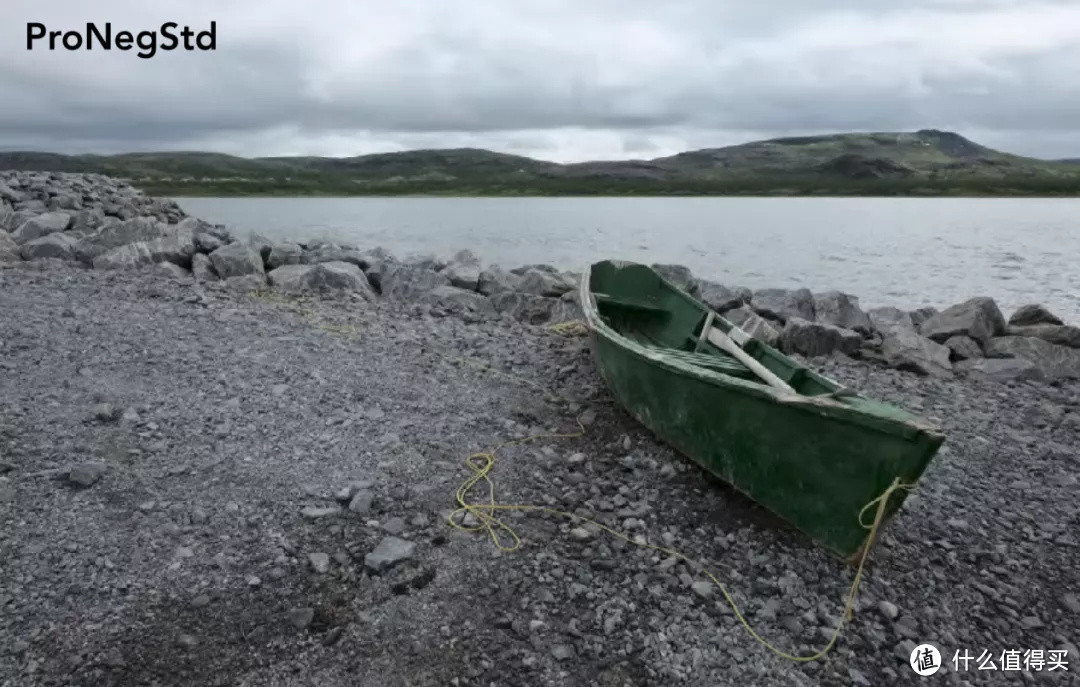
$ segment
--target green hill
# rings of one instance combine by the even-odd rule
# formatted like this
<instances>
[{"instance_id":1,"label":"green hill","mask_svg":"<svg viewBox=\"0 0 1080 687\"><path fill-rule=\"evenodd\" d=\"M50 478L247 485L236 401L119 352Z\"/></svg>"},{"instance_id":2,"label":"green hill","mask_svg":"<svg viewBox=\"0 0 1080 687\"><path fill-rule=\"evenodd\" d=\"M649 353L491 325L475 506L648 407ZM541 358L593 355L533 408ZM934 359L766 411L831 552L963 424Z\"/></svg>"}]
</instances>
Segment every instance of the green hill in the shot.
<instances>
[{"instance_id":1,"label":"green hill","mask_svg":"<svg viewBox=\"0 0 1080 687\"><path fill-rule=\"evenodd\" d=\"M303 157L244 158L200 151L69 156L35 152L0 152L0 168L104 173L128 179L148 192L169 195L378 195L421 194L475 195L814 194L875 195L1080 195L1080 167L1075 160L1050 161L1013 155L987 148L949 131L924 130L912 133L860 133L773 139L720 148L698 150L650 160L608 161L562 164L477 149L439 149L376 154L345 158Z\"/></svg>"}]
</instances>

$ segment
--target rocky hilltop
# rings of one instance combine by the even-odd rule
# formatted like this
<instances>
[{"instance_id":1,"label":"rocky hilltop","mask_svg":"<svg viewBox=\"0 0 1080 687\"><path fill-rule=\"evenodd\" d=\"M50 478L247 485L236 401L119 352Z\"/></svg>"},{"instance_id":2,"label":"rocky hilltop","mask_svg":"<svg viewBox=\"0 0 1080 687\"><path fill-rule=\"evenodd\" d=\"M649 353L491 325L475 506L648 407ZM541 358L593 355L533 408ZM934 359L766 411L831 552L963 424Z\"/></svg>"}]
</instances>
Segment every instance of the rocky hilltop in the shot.
<instances>
[{"instance_id":1,"label":"rocky hilltop","mask_svg":"<svg viewBox=\"0 0 1080 687\"><path fill-rule=\"evenodd\" d=\"M725 582L753 629L784 650L808 656L826 645L840 620L852 570L658 441L613 404L591 360L588 341L544 326L576 316L572 276L541 265L506 271L483 266L474 257L395 259L383 251L241 239L104 177L0 172L4 233L0 285L0 685L373 685L431 687L598 685L911 685L910 655L918 643L935 641L944 658L943 684L997 684L1003 670L953 670L953 652L1038 650L1045 662L1028 673L1041 684L1069 684L1076 668L1078 477L1080 434L1080 384L1072 380L1073 331L1038 307L1023 308L1006 321L988 298L934 311L862 310L852 295L726 288L669 265L661 270L753 332L813 361L827 375L869 397L908 408L941 427L947 440L873 551L853 615L827 659L793 664L751 639L700 565ZM553 430L567 435L504 447L491 473L495 501L559 508L626 534L621 540L584 521L506 510L499 550L473 515L450 523L459 487L476 474L469 454ZM698 564L636 545L643 542L679 550ZM468 501L489 503L484 482ZM1050 670L1055 655L1069 668Z\"/></svg>"},{"instance_id":2,"label":"rocky hilltop","mask_svg":"<svg viewBox=\"0 0 1080 687\"><path fill-rule=\"evenodd\" d=\"M428 313L460 315L471 321L507 317L537 325L577 318L577 276L543 264L506 269L485 265L468 249L449 257L417 256L399 259L380 248L365 249L328 243L273 242L256 234L239 241L225 228L185 215L173 201L145 196L131 187L102 176L47 173L8 172L0 174L0 261L55 259L94 269L126 270L152 268L161 274L233 291L339 292L367 301L382 298L415 304ZM838 291L815 294L806 289L749 289L727 286L694 277L687 268L676 265L655 265L665 276L755 336L791 354L812 357L841 354L926 375L973 374L997 380L1054 380L1080 377L1080 328L1065 323L1039 305L1024 306L1007 320L991 298L980 297L938 311L929 307L912 312L886 307L863 312L856 297Z\"/></svg>"}]
</instances>

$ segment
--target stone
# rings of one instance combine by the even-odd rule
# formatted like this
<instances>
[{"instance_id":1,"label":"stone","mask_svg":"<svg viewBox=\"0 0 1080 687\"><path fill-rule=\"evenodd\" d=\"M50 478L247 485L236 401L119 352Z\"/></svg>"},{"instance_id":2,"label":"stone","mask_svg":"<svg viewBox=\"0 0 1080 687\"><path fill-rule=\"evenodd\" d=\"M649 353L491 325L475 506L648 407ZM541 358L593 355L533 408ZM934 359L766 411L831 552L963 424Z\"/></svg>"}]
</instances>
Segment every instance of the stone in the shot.
<instances>
[{"instance_id":1,"label":"stone","mask_svg":"<svg viewBox=\"0 0 1080 687\"><path fill-rule=\"evenodd\" d=\"M703 599L709 599L714 596L716 588L714 583L706 580L697 580L691 584L692 591L698 596Z\"/></svg>"},{"instance_id":2,"label":"stone","mask_svg":"<svg viewBox=\"0 0 1080 687\"><path fill-rule=\"evenodd\" d=\"M229 290L239 293L249 293L262 290L267 286L266 278L265 274L259 273L257 274L249 274L242 276L230 277L222 280L222 284Z\"/></svg>"},{"instance_id":3,"label":"stone","mask_svg":"<svg viewBox=\"0 0 1080 687\"><path fill-rule=\"evenodd\" d=\"M899 610L896 605L886 600L883 600L878 603L878 610L883 616L890 620L896 620L899 615Z\"/></svg>"},{"instance_id":4,"label":"stone","mask_svg":"<svg viewBox=\"0 0 1080 687\"><path fill-rule=\"evenodd\" d=\"M406 525L404 518L397 516L390 518L382 525L382 529L389 534L394 535L399 535L405 531Z\"/></svg>"},{"instance_id":5,"label":"stone","mask_svg":"<svg viewBox=\"0 0 1080 687\"><path fill-rule=\"evenodd\" d=\"M1044 306L1036 304L1030 304L1019 307L1009 318L1007 324L1011 326L1025 326L1046 324L1051 325L1064 325L1063 321L1059 318L1048 311Z\"/></svg>"},{"instance_id":6,"label":"stone","mask_svg":"<svg viewBox=\"0 0 1080 687\"><path fill-rule=\"evenodd\" d=\"M192 258L192 274L197 282L213 282L219 280L218 276L214 270L210 258L206 255L202 253L196 253Z\"/></svg>"},{"instance_id":7,"label":"stone","mask_svg":"<svg viewBox=\"0 0 1080 687\"><path fill-rule=\"evenodd\" d=\"M749 290L742 287L731 289L721 284L705 280L697 280L696 297L714 310L721 313L737 308L749 302L752 296Z\"/></svg>"},{"instance_id":8,"label":"stone","mask_svg":"<svg viewBox=\"0 0 1080 687\"><path fill-rule=\"evenodd\" d=\"M25 193L13 189L5 183L0 182L0 199L13 204L21 202L25 199Z\"/></svg>"},{"instance_id":9,"label":"stone","mask_svg":"<svg viewBox=\"0 0 1080 687\"><path fill-rule=\"evenodd\" d=\"M197 248L200 253L208 254L227 244L221 238L210 233L198 233L194 235L194 241Z\"/></svg>"},{"instance_id":10,"label":"stone","mask_svg":"<svg viewBox=\"0 0 1080 687\"><path fill-rule=\"evenodd\" d=\"M881 352L886 364L897 369L913 372L918 374L944 378L952 377L952 365L950 359L950 349L913 331L900 328L883 338Z\"/></svg>"},{"instance_id":11,"label":"stone","mask_svg":"<svg viewBox=\"0 0 1080 687\"><path fill-rule=\"evenodd\" d=\"M574 527L569 532L569 536L576 541L590 541L593 537L593 533L588 529L584 527Z\"/></svg>"},{"instance_id":12,"label":"stone","mask_svg":"<svg viewBox=\"0 0 1080 687\"><path fill-rule=\"evenodd\" d=\"M980 358L983 357L983 352L978 343L973 339L964 335L957 335L946 340L944 344L950 351L950 360L955 361Z\"/></svg>"},{"instance_id":13,"label":"stone","mask_svg":"<svg viewBox=\"0 0 1080 687\"><path fill-rule=\"evenodd\" d=\"M178 265L171 262L159 262L152 266L152 271L166 278L183 281L192 278L192 273L188 270Z\"/></svg>"},{"instance_id":14,"label":"stone","mask_svg":"<svg viewBox=\"0 0 1080 687\"><path fill-rule=\"evenodd\" d=\"M500 292L490 297L490 301L496 312L505 313L520 321L530 324L544 324L550 322L558 322L576 318L578 312L574 304L558 299L516 292Z\"/></svg>"},{"instance_id":15,"label":"stone","mask_svg":"<svg viewBox=\"0 0 1080 687\"><path fill-rule=\"evenodd\" d=\"M314 552L308 554L308 559L311 566L314 571L319 574L324 574L328 572L330 568L330 558L328 554L323 552Z\"/></svg>"},{"instance_id":16,"label":"stone","mask_svg":"<svg viewBox=\"0 0 1080 687\"><path fill-rule=\"evenodd\" d=\"M894 333L899 330L915 331L916 326L910 314L895 307L886 306L872 309L867 312L873 328L884 336Z\"/></svg>"},{"instance_id":17,"label":"stone","mask_svg":"<svg viewBox=\"0 0 1080 687\"><path fill-rule=\"evenodd\" d=\"M118 407L109 403L99 403L93 407L91 413L94 419L100 422L113 422L119 419L122 414L122 410Z\"/></svg>"},{"instance_id":18,"label":"stone","mask_svg":"<svg viewBox=\"0 0 1080 687\"><path fill-rule=\"evenodd\" d=\"M310 520L315 520L338 515L342 512L338 506L329 506L323 507L309 506L302 509L301 513L304 518Z\"/></svg>"},{"instance_id":19,"label":"stone","mask_svg":"<svg viewBox=\"0 0 1080 687\"><path fill-rule=\"evenodd\" d=\"M810 357L824 356L839 352L849 355L859 350L862 342L862 335L852 330L817 322L810 322L797 317L791 317L786 323L780 337L781 348L787 353L795 353Z\"/></svg>"},{"instance_id":20,"label":"stone","mask_svg":"<svg viewBox=\"0 0 1080 687\"><path fill-rule=\"evenodd\" d=\"M908 312L914 325L917 327L939 312L936 308L929 306L924 306Z\"/></svg>"},{"instance_id":21,"label":"stone","mask_svg":"<svg viewBox=\"0 0 1080 687\"><path fill-rule=\"evenodd\" d=\"M1066 593L1062 598L1062 606L1070 612L1074 614L1080 615L1080 597L1073 593Z\"/></svg>"},{"instance_id":22,"label":"stone","mask_svg":"<svg viewBox=\"0 0 1080 687\"><path fill-rule=\"evenodd\" d=\"M1004 318L993 299L986 297L978 297L950 307L932 316L918 326L919 334L941 344L953 336L966 335L978 342L984 348L991 338L1006 333L1006 324Z\"/></svg>"},{"instance_id":23,"label":"stone","mask_svg":"<svg viewBox=\"0 0 1080 687\"><path fill-rule=\"evenodd\" d=\"M348 511L359 514L367 514L371 510L373 499L371 492L367 490L360 490L355 493L349 502Z\"/></svg>"},{"instance_id":24,"label":"stone","mask_svg":"<svg viewBox=\"0 0 1080 687\"><path fill-rule=\"evenodd\" d=\"M1013 381L1038 381L1041 377L1035 365L1029 361L1017 358L979 358L960 361L953 366L955 371L990 381L1000 382Z\"/></svg>"},{"instance_id":25,"label":"stone","mask_svg":"<svg viewBox=\"0 0 1080 687\"><path fill-rule=\"evenodd\" d=\"M0 228L0 262L12 262L21 260L19 248L8 232Z\"/></svg>"},{"instance_id":26,"label":"stone","mask_svg":"<svg viewBox=\"0 0 1080 687\"><path fill-rule=\"evenodd\" d=\"M554 658L560 661L568 660L575 657L576 653L572 646L564 644L553 645L551 649L551 653Z\"/></svg>"},{"instance_id":27,"label":"stone","mask_svg":"<svg viewBox=\"0 0 1080 687\"><path fill-rule=\"evenodd\" d=\"M482 271L480 260L470 250L462 250L455 254L441 272L449 279L452 286L473 291L478 289L480 277Z\"/></svg>"},{"instance_id":28,"label":"stone","mask_svg":"<svg viewBox=\"0 0 1080 687\"><path fill-rule=\"evenodd\" d=\"M249 275L262 275L264 271L263 261L260 254L252 247L242 243L233 243L217 249L209 256L216 273L223 279Z\"/></svg>"},{"instance_id":29,"label":"stone","mask_svg":"<svg viewBox=\"0 0 1080 687\"><path fill-rule=\"evenodd\" d=\"M1065 325L1043 324L1033 324L1035 325L1008 326L1006 332L1010 336L1025 336L1038 338L1052 344L1073 348L1080 348L1080 327Z\"/></svg>"},{"instance_id":30,"label":"stone","mask_svg":"<svg viewBox=\"0 0 1080 687\"><path fill-rule=\"evenodd\" d=\"M260 234L253 232L246 239L246 244L258 253L265 267L265 265L273 248L274 244L271 240Z\"/></svg>"},{"instance_id":31,"label":"stone","mask_svg":"<svg viewBox=\"0 0 1080 687\"><path fill-rule=\"evenodd\" d=\"M678 288L692 295L696 295L699 285L697 281L693 276L691 270L685 266L676 264L652 264L652 269L663 278Z\"/></svg>"},{"instance_id":32,"label":"stone","mask_svg":"<svg viewBox=\"0 0 1080 687\"><path fill-rule=\"evenodd\" d=\"M992 338L984 350L988 358L1017 358L1031 363L1034 367L1038 379L1042 381L1051 381L1062 379L1080 378L1080 350L1064 346L1054 345L1039 338L1023 336L1007 336Z\"/></svg>"},{"instance_id":33,"label":"stone","mask_svg":"<svg viewBox=\"0 0 1080 687\"><path fill-rule=\"evenodd\" d=\"M96 461L90 461L75 465L68 470L66 477L71 484L84 488L89 487L97 483L107 470L107 466L104 463Z\"/></svg>"},{"instance_id":34,"label":"stone","mask_svg":"<svg viewBox=\"0 0 1080 687\"><path fill-rule=\"evenodd\" d=\"M441 286L450 286L450 280L446 275L424 268L400 264L395 264L387 267L382 273L379 285L382 295L392 299L405 300L415 300Z\"/></svg>"},{"instance_id":35,"label":"stone","mask_svg":"<svg viewBox=\"0 0 1080 687\"><path fill-rule=\"evenodd\" d=\"M273 270L285 265L301 264L304 253L303 249L296 243L285 242L283 243L274 243L266 261L266 269Z\"/></svg>"},{"instance_id":36,"label":"stone","mask_svg":"<svg viewBox=\"0 0 1080 687\"><path fill-rule=\"evenodd\" d=\"M63 212L49 212L35 217L26 221L12 233L12 238L16 243L21 245L33 240L58 232L64 232L71 224L72 218L70 214Z\"/></svg>"},{"instance_id":37,"label":"stone","mask_svg":"<svg viewBox=\"0 0 1080 687\"><path fill-rule=\"evenodd\" d=\"M780 332L773 323L758 315L748 306L741 306L726 313L723 316L749 335L771 346L777 346L780 340Z\"/></svg>"},{"instance_id":38,"label":"stone","mask_svg":"<svg viewBox=\"0 0 1080 687\"><path fill-rule=\"evenodd\" d=\"M573 289L575 285L558 273L554 273L532 268L524 272L516 286L515 290L521 293L540 296L557 297Z\"/></svg>"},{"instance_id":39,"label":"stone","mask_svg":"<svg viewBox=\"0 0 1080 687\"><path fill-rule=\"evenodd\" d=\"M456 314L469 313L484 315L494 315L496 310L490 299L476 292L453 286L439 286L421 297L420 301L441 309L447 312Z\"/></svg>"},{"instance_id":40,"label":"stone","mask_svg":"<svg viewBox=\"0 0 1080 687\"><path fill-rule=\"evenodd\" d=\"M794 290L773 288L757 290L753 294L750 304L752 309L758 314L785 324L788 318L797 317L811 322L815 320L814 301L813 295L808 289L804 288Z\"/></svg>"},{"instance_id":41,"label":"stone","mask_svg":"<svg viewBox=\"0 0 1080 687\"><path fill-rule=\"evenodd\" d=\"M306 629L314 620L315 610L311 607L291 608L286 614L286 619L289 624L298 630Z\"/></svg>"},{"instance_id":42,"label":"stone","mask_svg":"<svg viewBox=\"0 0 1080 687\"><path fill-rule=\"evenodd\" d=\"M303 264L315 264L329 262L346 262L356 266L362 270L366 270L376 262L375 257L352 248L348 248L331 244L322 244L311 248L302 253L300 261Z\"/></svg>"},{"instance_id":43,"label":"stone","mask_svg":"<svg viewBox=\"0 0 1080 687\"><path fill-rule=\"evenodd\" d=\"M150 241L167 235L168 226L157 221L154 217L143 216L132 218L122 222L111 221L105 224L92 235L79 241L78 250L79 259L88 264L92 264L94 258L118 247L143 241Z\"/></svg>"},{"instance_id":44,"label":"stone","mask_svg":"<svg viewBox=\"0 0 1080 687\"><path fill-rule=\"evenodd\" d=\"M327 262L315 264L287 264L272 270L267 276L270 284L285 291L294 293L305 292L317 292L324 293L335 291L358 293L367 300L374 300L375 294L362 270L354 264L345 262Z\"/></svg>"},{"instance_id":45,"label":"stone","mask_svg":"<svg viewBox=\"0 0 1080 687\"><path fill-rule=\"evenodd\" d=\"M813 298L814 303L815 321L844 329L855 331L867 336L873 332L874 328L868 315L859 306L859 301L857 297L837 291L829 291L819 294L815 294Z\"/></svg>"},{"instance_id":46,"label":"stone","mask_svg":"<svg viewBox=\"0 0 1080 687\"><path fill-rule=\"evenodd\" d=\"M96 269L110 269L129 268L166 262L185 268L191 268L193 257L197 251L192 233L188 231L172 231L167 236L147 241L142 241L115 248L93 258L92 263Z\"/></svg>"},{"instance_id":47,"label":"stone","mask_svg":"<svg viewBox=\"0 0 1080 687\"><path fill-rule=\"evenodd\" d=\"M478 276L477 291L486 296L491 296L498 293L517 291L517 287L521 280L520 276L503 270L497 266L492 266L480 272Z\"/></svg>"},{"instance_id":48,"label":"stone","mask_svg":"<svg viewBox=\"0 0 1080 687\"><path fill-rule=\"evenodd\" d=\"M404 561L411 559L415 553L416 545L412 542L393 536L387 536L381 540L374 550L365 556L365 566L374 572L381 573Z\"/></svg>"},{"instance_id":49,"label":"stone","mask_svg":"<svg viewBox=\"0 0 1080 687\"><path fill-rule=\"evenodd\" d=\"M20 255L25 260L33 260L51 258L72 261L77 260L76 241L66 234L60 233L53 233L46 236L32 240L22 245L20 249Z\"/></svg>"}]
</instances>

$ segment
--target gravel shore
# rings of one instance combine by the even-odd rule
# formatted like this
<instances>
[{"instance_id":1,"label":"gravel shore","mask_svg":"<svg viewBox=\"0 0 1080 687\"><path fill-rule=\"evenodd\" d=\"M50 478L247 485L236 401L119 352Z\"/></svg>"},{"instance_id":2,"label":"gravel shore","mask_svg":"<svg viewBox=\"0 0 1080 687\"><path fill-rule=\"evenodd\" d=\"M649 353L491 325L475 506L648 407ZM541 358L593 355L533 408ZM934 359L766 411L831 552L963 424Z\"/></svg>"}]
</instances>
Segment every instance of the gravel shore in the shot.
<instances>
[{"instance_id":1,"label":"gravel shore","mask_svg":"<svg viewBox=\"0 0 1080 687\"><path fill-rule=\"evenodd\" d=\"M468 455L504 441L546 431L571 431L580 412L588 423L584 438L539 441L502 451L493 475L499 502L547 505L587 515L705 561L730 589L756 630L782 648L811 654L827 642L854 572L659 442L612 403L589 357L587 341L514 320L432 316L431 309L352 293L335 298L269 297L140 270L88 270L45 258L0 269L0 685L660 685L908 685L920 680L906 664L916 643L935 643L946 663L934 680L952 685L1016 682L1068 684L1079 670L1080 614L1080 384L925 377L841 356L815 360L825 373L871 397L905 406L943 426L947 442L872 554L854 617L828 659L800 664L777 657L753 640L696 569L554 517L510 514L505 518L522 538L521 550L501 554L484 534L461 532L446 524ZM1035 650L1068 650L1069 671L953 671L953 651ZM572 402L555 402L532 386L461 362L463 357L531 382Z\"/></svg>"}]
</instances>

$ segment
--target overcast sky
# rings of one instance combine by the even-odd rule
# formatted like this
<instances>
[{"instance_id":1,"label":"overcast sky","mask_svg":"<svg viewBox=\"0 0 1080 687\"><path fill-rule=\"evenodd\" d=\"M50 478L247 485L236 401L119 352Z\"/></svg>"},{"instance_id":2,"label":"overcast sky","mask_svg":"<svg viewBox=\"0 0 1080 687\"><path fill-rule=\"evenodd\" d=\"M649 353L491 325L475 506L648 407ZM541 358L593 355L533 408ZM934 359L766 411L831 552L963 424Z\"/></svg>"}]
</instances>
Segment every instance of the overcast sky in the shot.
<instances>
[{"instance_id":1,"label":"overcast sky","mask_svg":"<svg viewBox=\"0 0 1080 687\"><path fill-rule=\"evenodd\" d=\"M52 0L5 0L0 35L0 148L84 152L196 149L247 155L349 155L424 147L474 146L556 160L645 158L775 136L842 131L949 129L1006 151L1045 157L1080 157L1080 0L409 0L370 2L366 0ZM26 22L42 22L51 30L84 29L86 21L134 31L155 29L168 20L203 30L217 20L216 52L162 52L148 61L131 52L49 52L42 41L26 50Z\"/></svg>"}]
</instances>

